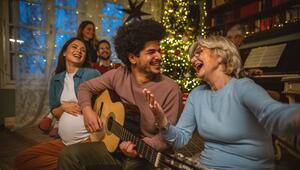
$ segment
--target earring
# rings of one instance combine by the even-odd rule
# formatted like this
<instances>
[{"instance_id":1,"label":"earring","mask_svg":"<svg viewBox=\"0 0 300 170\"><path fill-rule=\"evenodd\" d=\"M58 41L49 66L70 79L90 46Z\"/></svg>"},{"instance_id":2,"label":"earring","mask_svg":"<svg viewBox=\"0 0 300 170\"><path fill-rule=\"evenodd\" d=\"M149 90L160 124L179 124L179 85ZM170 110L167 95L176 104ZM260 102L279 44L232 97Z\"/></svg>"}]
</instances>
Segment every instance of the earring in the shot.
<instances>
[{"instance_id":1,"label":"earring","mask_svg":"<svg viewBox=\"0 0 300 170\"><path fill-rule=\"evenodd\" d=\"M220 57L217 59L219 64L222 64L222 58Z\"/></svg>"}]
</instances>

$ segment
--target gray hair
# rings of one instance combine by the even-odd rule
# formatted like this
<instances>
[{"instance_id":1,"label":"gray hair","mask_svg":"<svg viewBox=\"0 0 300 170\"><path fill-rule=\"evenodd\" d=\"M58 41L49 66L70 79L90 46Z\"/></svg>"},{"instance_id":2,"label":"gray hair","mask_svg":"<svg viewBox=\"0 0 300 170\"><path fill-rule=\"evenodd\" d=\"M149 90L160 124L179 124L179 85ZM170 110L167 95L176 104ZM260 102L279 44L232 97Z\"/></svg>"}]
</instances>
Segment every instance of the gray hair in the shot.
<instances>
[{"instance_id":1,"label":"gray hair","mask_svg":"<svg viewBox=\"0 0 300 170\"><path fill-rule=\"evenodd\" d=\"M237 24L233 26L227 31L226 37L232 37L239 36L243 36L245 35L245 31L243 26L239 24Z\"/></svg>"},{"instance_id":2,"label":"gray hair","mask_svg":"<svg viewBox=\"0 0 300 170\"><path fill-rule=\"evenodd\" d=\"M190 58L192 58L197 48L201 47L210 49L215 54L222 58L222 62L225 66L225 71L224 69L225 74L229 75L236 78L239 78L239 74L241 69L241 60L240 55L236 47L231 41L224 37L220 36L210 36L206 38L198 38L198 40L192 44L192 45L189 50L189 54Z\"/></svg>"}]
</instances>

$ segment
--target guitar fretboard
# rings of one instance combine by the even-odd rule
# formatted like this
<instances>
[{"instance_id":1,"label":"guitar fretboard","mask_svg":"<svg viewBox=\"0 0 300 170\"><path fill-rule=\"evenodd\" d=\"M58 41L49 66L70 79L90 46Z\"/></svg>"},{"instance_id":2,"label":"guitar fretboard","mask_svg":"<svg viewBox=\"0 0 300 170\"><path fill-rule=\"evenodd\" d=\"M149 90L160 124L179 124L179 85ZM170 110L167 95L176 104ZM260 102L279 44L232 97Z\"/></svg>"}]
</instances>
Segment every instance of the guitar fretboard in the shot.
<instances>
[{"instance_id":1,"label":"guitar fretboard","mask_svg":"<svg viewBox=\"0 0 300 170\"><path fill-rule=\"evenodd\" d=\"M159 152L155 151L152 147L147 144L142 140L138 137L133 134L111 118L109 118L108 121L108 129L117 136L123 141L129 141L133 142L136 146L136 149L139 154L143 155L144 158L150 162L150 163L155 164L155 162Z\"/></svg>"},{"instance_id":2,"label":"guitar fretboard","mask_svg":"<svg viewBox=\"0 0 300 170\"><path fill-rule=\"evenodd\" d=\"M158 167L168 167L164 169L181 170L205 170L203 169L195 166L191 164L186 164L185 160L181 160L168 155L163 154L155 150L150 146L138 137L136 136L126 129L112 118L109 118L107 123L107 127L109 131L110 131L120 138L123 141L129 141L133 142L136 146L136 151L140 154L147 160L155 166Z\"/></svg>"}]
</instances>

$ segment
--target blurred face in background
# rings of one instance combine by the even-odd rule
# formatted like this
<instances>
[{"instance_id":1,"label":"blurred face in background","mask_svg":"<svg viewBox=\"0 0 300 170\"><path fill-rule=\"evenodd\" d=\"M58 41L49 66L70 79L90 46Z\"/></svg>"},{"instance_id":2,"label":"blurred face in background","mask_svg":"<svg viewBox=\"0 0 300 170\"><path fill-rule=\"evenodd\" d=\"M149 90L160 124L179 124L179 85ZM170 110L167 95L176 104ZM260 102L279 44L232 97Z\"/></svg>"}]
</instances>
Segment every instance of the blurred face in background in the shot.
<instances>
[{"instance_id":1,"label":"blurred face in background","mask_svg":"<svg viewBox=\"0 0 300 170\"><path fill-rule=\"evenodd\" d=\"M89 24L87 25L86 25L82 32L82 33L84 40L88 41L92 39L94 37L95 31L94 25L90 24Z\"/></svg>"},{"instance_id":2,"label":"blurred face in background","mask_svg":"<svg viewBox=\"0 0 300 170\"><path fill-rule=\"evenodd\" d=\"M109 44L106 43L106 42L102 42L104 43L99 44L97 54L100 58L100 59L107 60L109 59L111 54L111 50Z\"/></svg>"},{"instance_id":3,"label":"blurred face in background","mask_svg":"<svg viewBox=\"0 0 300 170\"><path fill-rule=\"evenodd\" d=\"M228 39L234 43L232 44L236 44L235 45L238 49L243 43L244 37L241 35L236 35L234 36L229 36Z\"/></svg>"}]
</instances>

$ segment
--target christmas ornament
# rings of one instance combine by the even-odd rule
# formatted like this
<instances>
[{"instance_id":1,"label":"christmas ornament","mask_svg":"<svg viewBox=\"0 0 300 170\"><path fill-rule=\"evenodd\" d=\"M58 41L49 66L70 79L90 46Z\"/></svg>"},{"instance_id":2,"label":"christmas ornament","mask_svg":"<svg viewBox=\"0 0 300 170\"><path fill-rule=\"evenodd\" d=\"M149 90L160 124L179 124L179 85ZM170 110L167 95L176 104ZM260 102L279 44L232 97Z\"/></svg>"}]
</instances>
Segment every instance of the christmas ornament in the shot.
<instances>
[{"instance_id":1,"label":"christmas ornament","mask_svg":"<svg viewBox=\"0 0 300 170\"><path fill-rule=\"evenodd\" d=\"M127 19L126 18L125 23L131 21L132 19L135 20L141 20L141 16L145 15L149 15L151 14L141 11L141 9L144 3L144 0L142 0L139 4L137 0L134 1L136 2L132 2L132 0L128 0L130 9L120 9L129 15Z\"/></svg>"}]
</instances>

